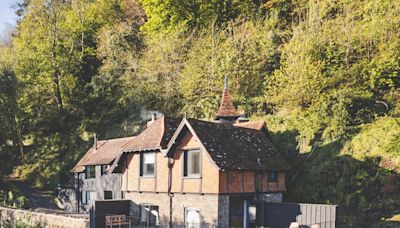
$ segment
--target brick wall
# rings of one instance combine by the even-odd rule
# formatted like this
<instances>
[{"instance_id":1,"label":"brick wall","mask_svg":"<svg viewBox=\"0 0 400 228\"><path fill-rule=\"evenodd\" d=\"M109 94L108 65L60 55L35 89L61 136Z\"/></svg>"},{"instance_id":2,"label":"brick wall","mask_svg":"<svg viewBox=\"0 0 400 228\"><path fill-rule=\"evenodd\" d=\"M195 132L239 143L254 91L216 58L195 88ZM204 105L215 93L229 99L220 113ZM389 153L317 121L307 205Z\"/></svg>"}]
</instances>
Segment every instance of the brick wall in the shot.
<instances>
[{"instance_id":1,"label":"brick wall","mask_svg":"<svg viewBox=\"0 0 400 228\"><path fill-rule=\"evenodd\" d=\"M8 208L0 207L0 227L8 227L5 225L11 225L11 227L15 227L11 224L24 224L28 225L32 227L41 227L64 228L85 228L89 227L89 220L86 218L78 218L65 216L61 215L40 213L25 210L13 209Z\"/></svg>"},{"instance_id":2,"label":"brick wall","mask_svg":"<svg viewBox=\"0 0 400 228\"><path fill-rule=\"evenodd\" d=\"M175 161L172 174L173 178L172 187L172 192L187 193L218 193L219 179L219 173L218 169L207 153L203 148L201 151L201 178L187 178L183 177L183 160L182 151L185 149L201 148L201 145L189 134L185 139L183 144L180 145L179 150L175 155ZM142 192L158 192L166 193L168 190L168 160L161 152L157 152L155 162L155 177L139 177L140 165L140 155L137 153L129 155L127 161L127 167L122 174L122 190Z\"/></svg>"}]
</instances>

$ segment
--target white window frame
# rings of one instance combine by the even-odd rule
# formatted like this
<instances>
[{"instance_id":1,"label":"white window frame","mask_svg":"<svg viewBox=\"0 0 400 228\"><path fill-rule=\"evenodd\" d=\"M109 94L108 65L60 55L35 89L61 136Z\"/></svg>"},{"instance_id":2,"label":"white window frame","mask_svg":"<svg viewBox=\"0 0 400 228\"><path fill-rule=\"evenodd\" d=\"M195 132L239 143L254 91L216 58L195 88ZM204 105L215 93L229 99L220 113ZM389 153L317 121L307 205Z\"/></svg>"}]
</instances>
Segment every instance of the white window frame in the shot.
<instances>
[{"instance_id":1,"label":"white window frame","mask_svg":"<svg viewBox=\"0 0 400 228\"><path fill-rule=\"evenodd\" d=\"M96 193L97 192L93 191L82 190L81 193L81 202L83 205L87 205L88 204L92 201L96 200L97 196L96 198Z\"/></svg>"},{"instance_id":2,"label":"white window frame","mask_svg":"<svg viewBox=\"0 0 400 228\"><path fill-rule=\"evenodd\" d=\"M139 171L140 177L155 177L156 173L156 153L154 152L150 152L148 153L141 153L140 156L141 156L139 160L140 165L140 169ZM145 169L147 171L145 168L145 164L152 164L150 163L145 163L146 156L149 158L146 158L152 160L153 164L153 173L151 174L145 173ZM152 155L152 158L151 157Z\"/></svg>"},{"instance_id":3,"label":"white window frame","mask_svg":"<svg viewBox=\"0 0 400 228\"><path fill-rule=\"evenodd\" d=\"M202 169L202 154L200 149L190 149L184 151L183 158L182 176L185 178L199 178L201 177ZM190 173L190 168L188 167L191 167L192 163L189 158L190 158L190 154L192 154L193 153L198 153L198 173ZM186 161L186 167L185 164L185 159Z\"/></svg>"}]
</instances>

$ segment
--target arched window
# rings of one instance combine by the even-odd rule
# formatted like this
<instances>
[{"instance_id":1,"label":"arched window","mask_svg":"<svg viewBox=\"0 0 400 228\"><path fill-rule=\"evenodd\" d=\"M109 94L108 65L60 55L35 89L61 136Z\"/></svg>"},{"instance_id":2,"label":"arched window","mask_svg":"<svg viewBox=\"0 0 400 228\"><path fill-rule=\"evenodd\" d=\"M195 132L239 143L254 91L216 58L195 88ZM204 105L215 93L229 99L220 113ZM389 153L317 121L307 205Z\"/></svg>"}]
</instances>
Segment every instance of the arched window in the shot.
<instances>
[{"instance_id":1,"label":"arched window","mask_svg":"<svg viewBox=\"0 0 400 228\"><path fill-rule=\"evenodd\" d=\"M200 212L198 209L192 208L186 208L185 211L185 224L187 228L200 228L201 226L201 219Z\"/></svg>"},{"instance_id":2,"label":"arched window","mask_svg":"<svg viewBox=\"0 0 400 228\"><path fill-rule=\"evenodd\" d=\"M144 227L151 227L158 226L159 224L159 207L155 205L149 204L141 204L140 207L141 226Z\"/></svg>"}]
</instances>

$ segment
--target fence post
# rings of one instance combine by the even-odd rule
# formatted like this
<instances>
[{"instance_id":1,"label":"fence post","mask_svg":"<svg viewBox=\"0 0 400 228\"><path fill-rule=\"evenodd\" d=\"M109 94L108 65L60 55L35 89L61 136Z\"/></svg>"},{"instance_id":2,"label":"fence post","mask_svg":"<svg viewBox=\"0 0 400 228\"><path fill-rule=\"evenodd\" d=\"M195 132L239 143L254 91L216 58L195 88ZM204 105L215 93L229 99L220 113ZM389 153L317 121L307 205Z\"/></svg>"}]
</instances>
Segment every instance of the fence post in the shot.
<instances>
[{"instance_id":1,"label":"fence post","mask_svg":"<svg viewBox=\"0 0 400 228\"><path fill-rule=\"evenodd\" d=\"M92 201L90 206L89 209L89 220L90 228L95 228L95 206L94 206L95 204L94 203L96 202Z\"/></svg>"}]
</instances>

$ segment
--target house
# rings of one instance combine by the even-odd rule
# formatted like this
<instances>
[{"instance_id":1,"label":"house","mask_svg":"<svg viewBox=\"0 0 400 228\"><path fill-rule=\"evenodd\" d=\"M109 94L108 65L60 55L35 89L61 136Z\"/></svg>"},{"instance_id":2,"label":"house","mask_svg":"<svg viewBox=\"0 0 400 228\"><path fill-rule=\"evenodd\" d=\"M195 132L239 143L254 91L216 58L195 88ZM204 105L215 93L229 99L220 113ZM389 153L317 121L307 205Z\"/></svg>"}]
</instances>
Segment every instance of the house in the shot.
<instances>
[{"instance_id":1,"label":"house","mask_svg":"<svg viewBox=\"0 0 400 228\"><path fill-rule=\"evenodd\" d=\"M256 121L249 121L239 115L233 105L226 80L221 104L215 121L206 121L188 118L178 119L163 117L154 121L151 125L131 141L122 147L120 152L108 172L121 175L121 189L124 198L133 202L130 214L135 217L134 221L147 226L175 226L184 225L190 227L206 226L223 227L242 227L254 221L256 210L252 203L257 200L269 202L282 202L282 194L286 191L285 182L285 174L290 168L281 155L275 148L267 133L264 122Z\"/></svg>"},{"instance_id":2,"label":"house","mask_svg":"<svg viewBox=\"0 0 400 228\"><path fill-rule=\"evenodd\" d=\"M76 195L74 204L76 204L74 208L79 212L87 212L91 203L96 200L115 199L121 199L121 175L116 173L108 174L107 171L119 153L121 148L129 142L133 140L136 137L130 137L102 140L97 140L96 136L95 136L93 145L85 154L73 168L71 171L75 174L75 195Z\"/></svg>"}]
</instances>

